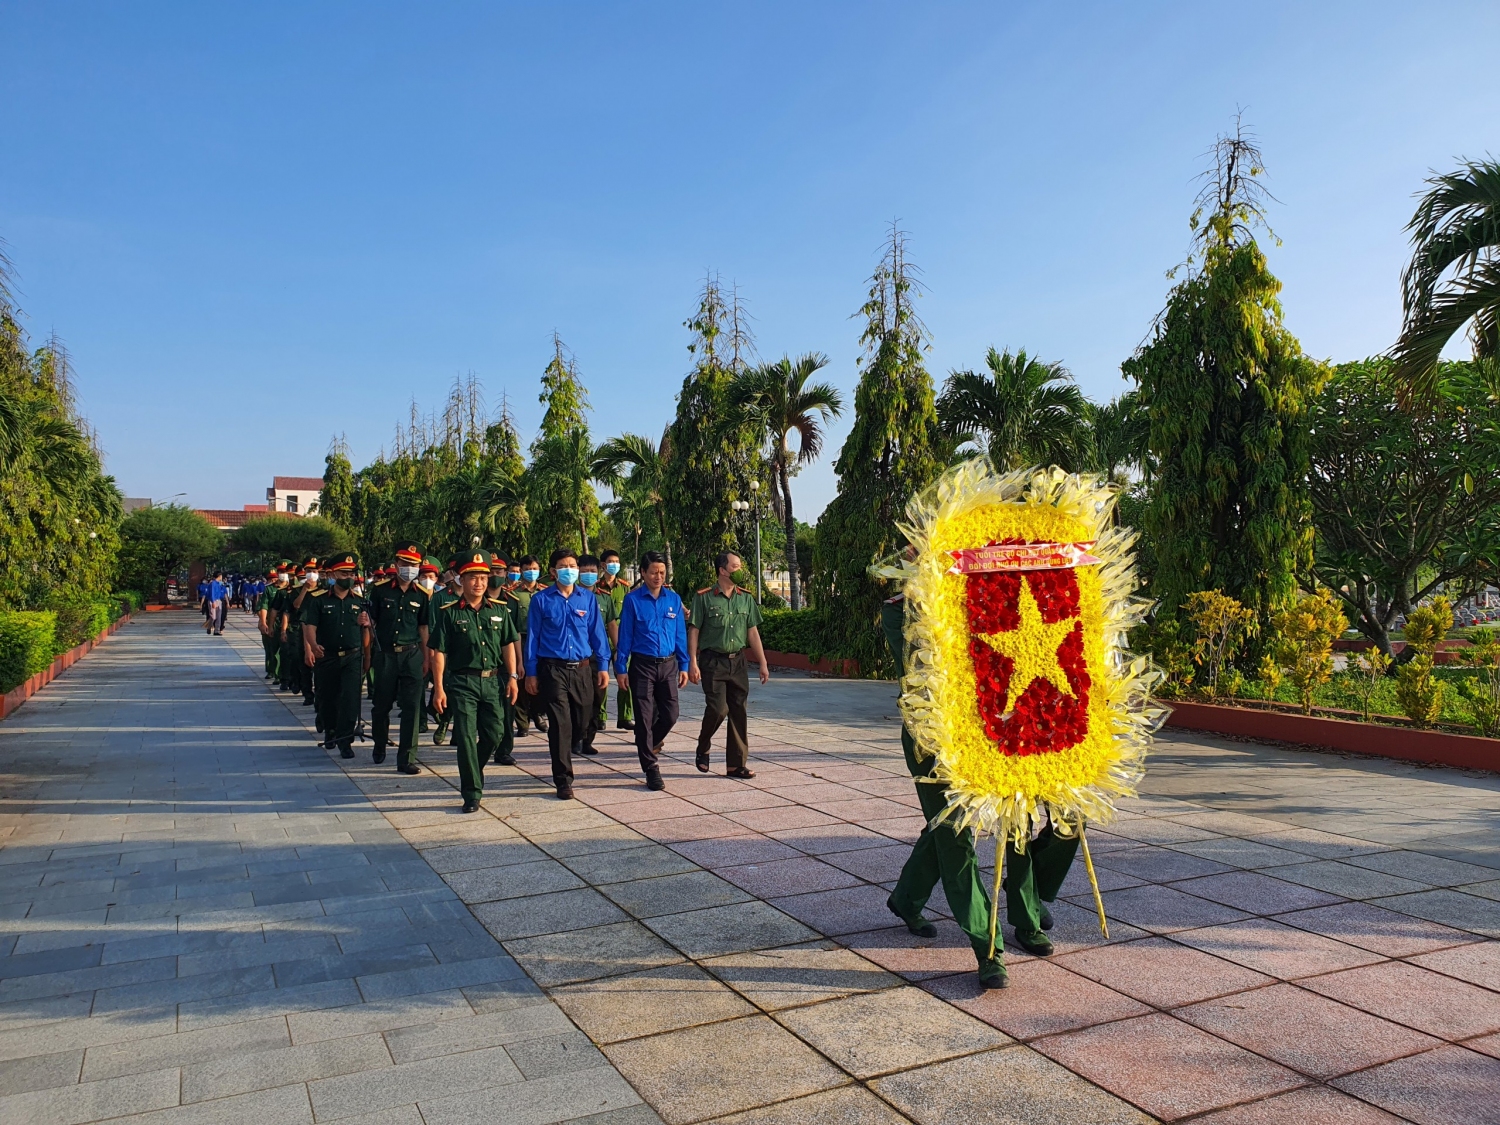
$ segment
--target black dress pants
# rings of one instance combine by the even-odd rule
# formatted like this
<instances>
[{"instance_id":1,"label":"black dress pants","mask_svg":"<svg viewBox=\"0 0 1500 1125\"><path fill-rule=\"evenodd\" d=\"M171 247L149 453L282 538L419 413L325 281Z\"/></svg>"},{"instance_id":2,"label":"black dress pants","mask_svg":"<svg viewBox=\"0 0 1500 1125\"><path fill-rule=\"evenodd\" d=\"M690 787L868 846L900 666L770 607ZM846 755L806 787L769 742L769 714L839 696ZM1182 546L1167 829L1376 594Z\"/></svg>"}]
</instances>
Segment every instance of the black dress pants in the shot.
<instances>
[{"instance_id":1,"label":"black dress pants","mask_svg":"<svg viewBox=\"0 0 1500 1125\"><path fill-rule=\"evenodd\" d=\"M548 740L554 784L571 786L573 780L572 751L575 742L591 735L595 711L595 670L592 661L571 662L542 658L537 662L538 699L548 718Z\"/></svg>"},{"instance_id":2,"label":"black dress pants","mask_svg":"<svg viewBox=\"0 0 1500 1125\"><path fill-rule=\"evenodd\" d=\"M678 689L679 665L676 656L654 657L631 655L628 667L629 689L635 705L635 738L641 767L649 774L659 768L657 751L679 718L679 702Z\"/></svg>"},{"instance_id":3,"label":"black dress pants","mask_svg":"<svg viewBox=\"0 0 1500 1125\"><path fill-rule=\"evenodd\" d=\"M749 689L747 661L743 650L731 654L710 650L700 650L698 660L705 699L705 709L697 746L697 756L705 758L709 757L713 736L728 717L728 732L726 750L726 766L729 771L746 768L748 758L748 731L747 702Z\"/></svg>"}]
</instances>

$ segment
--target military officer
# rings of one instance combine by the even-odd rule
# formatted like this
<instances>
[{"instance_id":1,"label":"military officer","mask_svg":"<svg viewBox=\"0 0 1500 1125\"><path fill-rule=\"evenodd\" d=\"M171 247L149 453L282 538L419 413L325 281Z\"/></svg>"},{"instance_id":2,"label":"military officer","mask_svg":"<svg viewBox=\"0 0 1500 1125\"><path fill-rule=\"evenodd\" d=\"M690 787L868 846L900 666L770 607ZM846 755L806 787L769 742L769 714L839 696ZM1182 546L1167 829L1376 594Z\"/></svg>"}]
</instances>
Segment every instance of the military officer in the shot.
<instances>
[{"instance_id":1,"label":"military officer","mask_svg":"<svg viewBox=\"0 0 1500 1125\"><path fill-rule=\"evenodd\" d=\"M314 556L309 556L297 572L297 582L284 592L280 602L280 617L283 640L282 663L284 671L290 663L293 677L289 682L289 690L302 693L304 706L315 706L316 699L314 678L305 661L304 636L301 626L300 615L306 598L310 592L320 589L319 560ZM322 730L321 723L317 729Z\"/></svg>"},{"instance_id":2,"label":"military officer","mask_svg":"<svg viewBox=\"0 0 1500 1125\"><path fill-rule=\"evenodd\" d=\"M976 861L973 830L957 831L946 822L936 829L925 825L887 902L888 909L905 923L911 933L922 938L936 936L936 926L921 913L939 879L956 922L969 939L978 963L980 985L986 989L1006 987L1007 975L1001 959L988 957L991 908ZM918 758L915 742L903 722L901 740L908 769L913 778L923 814L930 820L947 806L947 793L944 786L921 780L932 777L936 758ZM906 646L904 635L904 598L896 597L882 606L882 626L900 678L904 673Z\"/></svg>"},{"instance_id":3,"label":"military officer","mask_svg":"<svg viewBox=\"0 0 1500 1125\"><path fill-rule=\"evenodd\" d=\"M530 602L535 594L544 588L540 582L540 564L536 556L526 555L517 560L518 581L511 586L510 593L517 600L518 626L521 648L524 653L527 634ZM516 734L524 737L533 723L540 732L547 733L547 722L544 710L538 697L522 690L515 711Z\"/></svg>"},{"instance_id":4,"label":"military officer","mask_svg":"<svg viewBox=\"0 0 1500 1125\"><path fill-rule=\"evenodd\" d=\"M361 683L372 662L371 631L360 623L368 610L369 602L352 591L358 566L352 553L333 557L326 565L326 572L334 581L333 589L309 592L300 611L307 665L315 671L318 705L326 749L337 745L343 758L353 758L352 742L360 713Z\"/></svg>"},{"instance_id":5,"label":"military officer","mask_svg":"<svg viewBox=\"0 0 1500 1125\"><path fill-rule=\"evenodd\" d=\"M258 629L262 637L266 679L279 679L279 656L281 643L273 613L274 600L288 584L286 569L290 564L284 559L280 565L269 570L266 583L256 597L253 608L257 618Z\"/></svg>"},{"instance_id":6,"label":"military officer","mask_svg":"<svg viewBox=\"0 0 1500 1125\"><path fill-rule=\"evenodd\" d=\"M427 555L420 564L417 585L429 602L429 635L431 626L430 616L432 595L436 587L441 567L437 560ZM420 711L418 725L418 735L427 733L430 710L431 671L430 654L424 647L424 665L426 669L423 686L423 704Z\"/></svg>"},{"instance_id":7,"label":"military officer","mask_svg":"<svg viewBox=\"0 0 1500 1125\"><path fill-rule=\"evenodd\" d=\"M769 682L769 670L757 628L762 619L761 608L749 592L735 584L732 577L742 566L740 556L730 551L716 557L717 583L695 593L688 623L689 680L704 687L705 710L696 751L696 768L701 772L709 772L711 740L727 715L729 722L726 756L726 776L745 779L756 776L748 767L748 674L744 650L748 647L760 667L760 683Z\"/></svg>"},{"instance_id":8,"label":"military officer","mask_svg":"<svg viewBox=\"0 0 1500 1125\"><path fill-rule=\"evenodd\" d=\"M450 557L445 570L441 573L441 580L435 587L430 599L429 618L429 650L434 639L431 629L440 611L459 600L457 569L459 564L456 557ZM434 701L434 710L437 720L432 739L434 746L447 745L448 733L452 714L439 711ZM429 670L432 665L429 655Z\"/></svg>"},{"instance_id":9,"label":"military officer","mask_svg":"<svg viewBox=\"0 0 1500 1125\"><path fill-rule=\"evenodd\" d=\"M612 605L605 618L612 651L617 653L619 624L625 598L629 591L629 583L621 574L622 566L619 553L611 548L600 553L602 573L595 588L597 594L606 595L611 599ZM633 699L630 685L624 677L618 677L617 681L616 704L616 724L619 729L635 730ZM607 725L607 707L600 712L599 721L601 729Z\"/></svg>"},{"instance_id":10,"label":"military officer","mask_svg":"<svg viewBox=\"0 0 1500 1125\"><path fill-rule=\"evenodd\" d=\"M427 667L427 644L429 636L429 597L417 583L423 556L418 546L407 544L396 551L396 574L389 582L377 583L369 599L370 607L365 624L372 626L378 650L373 659L374 677L371 694L375 765L384 762L390 731L390 713L393 705L399 705L400 713L397 770L405 774L418 774L420 770L414 760L418 719L422 704L422 689Z\"/></svg>"},{"instance_id":11,"label":"military officer","mask_svg":"<svg viewBox=\"0 0 1500 1125\"><path fill-rule=\"evenodd\" d=\"M452 712L463 803L462 812L477 812L483 793L483 766L493 753L500 764L515 764L509 750L512 739L507 708L517 699L516 641L518 637L509 608L485 596L490 574L488 553L478 548L463 554L459 567L463 590L459 600L436 612L431 637L434 680L434 703L440 713Z\"/></svg>"}]
</instances>

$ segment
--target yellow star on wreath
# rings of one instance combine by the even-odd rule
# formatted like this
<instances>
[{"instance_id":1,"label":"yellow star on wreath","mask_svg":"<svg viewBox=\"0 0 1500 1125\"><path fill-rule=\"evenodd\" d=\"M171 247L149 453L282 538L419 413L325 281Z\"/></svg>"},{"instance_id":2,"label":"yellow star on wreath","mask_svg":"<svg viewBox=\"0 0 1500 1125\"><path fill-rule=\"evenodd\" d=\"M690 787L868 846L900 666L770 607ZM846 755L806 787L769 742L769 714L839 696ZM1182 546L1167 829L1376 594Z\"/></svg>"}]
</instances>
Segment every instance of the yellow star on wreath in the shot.
<instances>
[{"instance_id":1,"label":"yellow star on wreath","mask_svg":"<svg viewBox=\"0 0 1500 1125\"><path fill-rule=\"evenodd\" d=\"M1045 622L1028 583L1023 579L1020 585L1019 608L1019 625L1014 630L976 635L996 651L1013 662L1004 717L1011 714L1019 697L1037 679L1049 680L1063 695L1076 698L1058 659L1058 651L1065 638L1075 629L1076 619L1067 619L1049 624Z\"/></svg>"}]
</instances>

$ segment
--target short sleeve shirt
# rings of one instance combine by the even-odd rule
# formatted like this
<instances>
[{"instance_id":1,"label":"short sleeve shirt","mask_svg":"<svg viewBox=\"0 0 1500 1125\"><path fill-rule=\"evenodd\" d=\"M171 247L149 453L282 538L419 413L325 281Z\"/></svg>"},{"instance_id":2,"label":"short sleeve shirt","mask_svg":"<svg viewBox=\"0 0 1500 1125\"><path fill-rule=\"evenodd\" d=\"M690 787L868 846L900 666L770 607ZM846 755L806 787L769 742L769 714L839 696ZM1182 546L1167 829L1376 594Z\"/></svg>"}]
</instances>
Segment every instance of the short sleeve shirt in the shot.
<instances>
[{"instance_id":1,"label":"short sleeve shirt","mask_svg":"<svg viewBox=\"0 0 1500 1125\"><path fill-rule=\"evenodd\" d=\"M751 593L737 586L727 598L716 585L697 592L694 597L689 622L690 626L699 631L698 651L713 651L734 654L748 646L748 631L762 623L762 610Z\"/></svg>"},{"instance_id":2,"label":"short sleeve shirt","mask_svg":"<svg viewBox=\"0 0 1500 1125\"><path fill-rule=\"evenodd\" d=\"M324 649L327 656L358 649L362 647L362 628L357 621L360 615L368 611L369 603L364 597L351 593L341 599L328 591L304 598L301 614L302 624L315 627L315 641Z\"/></svg>"},{"instance_id":3,"label":"short sleeve shirt","mask_svg":"<svg viewBox=\"0 0 1500 1125\"><path fill-rule=\"evenodd\" d=\"M446 670L450 672L480 671L505 668L504 649L519 639L510 608L505 604L486 598L477 609L461 599L435 613L430 642L433 649L447 655Z\"/></svg>"},{"instance_id":4,"label":"short sleeve shirt","mask_svg":"<svg viewBox=\"0 0 1500 1125\"><path fill-rule=\"evenodd\" d=\"M393 582L377 586L370 597L371 617L375 625L375 636L382 650L388 651L397 645L404 646L418 643L420 639L420 628L429 625L429 598L425 591L414 583L405 592Z\"/></svg>"}]
</instances>

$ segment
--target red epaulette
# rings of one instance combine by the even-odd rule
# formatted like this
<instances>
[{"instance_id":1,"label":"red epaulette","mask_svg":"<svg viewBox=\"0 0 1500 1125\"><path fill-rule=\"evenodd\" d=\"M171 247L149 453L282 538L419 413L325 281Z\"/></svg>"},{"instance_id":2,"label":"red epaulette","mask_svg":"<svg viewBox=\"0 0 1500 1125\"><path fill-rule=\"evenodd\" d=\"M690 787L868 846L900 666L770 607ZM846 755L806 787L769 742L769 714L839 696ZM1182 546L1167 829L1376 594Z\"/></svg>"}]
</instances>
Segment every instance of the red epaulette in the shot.
<instances>
[{"instance_id":1,"label":"red epaulette","mask_svg":"<svg viewBox=\"0 0 1500 1125\"><path fill-rule=\"evenodd\" d=\"M698 594L705 594L711 591L716 588L716 585L710 585L695 592Z\"/></svg>"}]
</instances>

